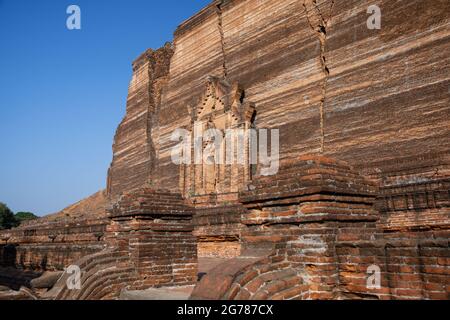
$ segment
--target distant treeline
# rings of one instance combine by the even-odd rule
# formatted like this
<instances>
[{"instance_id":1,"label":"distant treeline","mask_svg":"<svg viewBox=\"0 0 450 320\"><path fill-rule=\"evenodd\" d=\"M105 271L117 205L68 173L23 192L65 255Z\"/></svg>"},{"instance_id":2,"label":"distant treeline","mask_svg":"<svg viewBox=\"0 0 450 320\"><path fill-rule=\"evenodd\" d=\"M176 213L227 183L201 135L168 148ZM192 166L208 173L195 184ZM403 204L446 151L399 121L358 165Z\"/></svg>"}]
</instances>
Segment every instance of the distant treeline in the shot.
<instances>
[{"instance_id":1,"label":"distant treeline","mask_svg":"<svg viewBox=\"0 0 450 320\"><path fill-rule=\"evenodd\" d=\"M30 212L18 212L15 214L10 210L6 204L0 202L0 230L9 229L17 227L24 221L36 219L38 218L36 215Z\"/></svg>"}]
</instances>

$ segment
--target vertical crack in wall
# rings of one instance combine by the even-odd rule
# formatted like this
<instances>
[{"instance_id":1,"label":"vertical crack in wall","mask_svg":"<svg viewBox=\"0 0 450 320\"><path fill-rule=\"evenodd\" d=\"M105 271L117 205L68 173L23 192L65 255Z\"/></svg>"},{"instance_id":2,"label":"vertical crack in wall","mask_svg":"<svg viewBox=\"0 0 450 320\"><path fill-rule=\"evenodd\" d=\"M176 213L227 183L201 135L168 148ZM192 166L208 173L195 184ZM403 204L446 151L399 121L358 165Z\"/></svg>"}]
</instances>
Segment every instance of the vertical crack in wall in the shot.
<instances>
[{"instance_id":1,"label":"vertical crack in wall","mask_svg":"<svg viewBox=\"0 0 450 320\"><path fill-rule=\"evenodd\" d=\"M223 0L220 0L216 2L216 11L218 19L218 28L220 36L221 46L223 61L222 68L223 74L223 78L227 80L228 72L226 62L226 57L225 44L223 28L223 12L222 10Z\"/></svg>"},{"instance_id":2,"label":"vertical crack in wall","mask_svg":"<svg viewBox=\"0 0 450 320\"><path fill-rule=\"evenodd\" d=\"M325 107L328 81L330 73L326 58L327 30L328 23L331 20L332 12L334 5L334 1L332 0L330 2L329 16L327 18L321 10L316 0L302 0L307 20L310 27L318 37L320 44L320 61L324 78L321 87L320 112L320 136L321 134L320 152L324 154L325 148Z\"/></svg>"}]
</instances>

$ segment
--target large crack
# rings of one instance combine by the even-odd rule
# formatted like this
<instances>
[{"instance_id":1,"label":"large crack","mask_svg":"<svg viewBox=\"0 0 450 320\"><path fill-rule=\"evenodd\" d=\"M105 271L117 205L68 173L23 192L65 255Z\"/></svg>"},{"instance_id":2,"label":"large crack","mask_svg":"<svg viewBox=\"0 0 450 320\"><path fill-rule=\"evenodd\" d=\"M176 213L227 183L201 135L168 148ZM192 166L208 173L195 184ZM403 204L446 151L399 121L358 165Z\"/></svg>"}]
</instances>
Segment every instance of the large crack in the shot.
<instances>
[{"instance_id":1,"label":"large crack","mask_svg":"<svg viewBox=\"0 0 450 320\"><path fill-rule=\"evenodd\" d=\"M216 11L218 19L218 28L220 35L221 46L223 62L222 66L223 78L227 80L228 72L226 61L225 40L223 28L223 14L222 10L223 0L220 0L216 1Z\"/></svg>"},{"instance_id":2,"label":"large crack","mask_svg":"<svg viewBox=\"0 0 450 320\"><path fill-rule=\"evenodd\" d=\"M324 13L321 10L316 0L302 0L307 20L310 27L318 37L320 44L320 62L324 78L321 87L320 112L320 134L321 138L320 147L320 152L324 154L325 148L325 106L327 93L327 89L330 72L330 70L327 64L326 56L327 30L328 24L331 19L333 7L335 2L331 0L329 17L325 17Z\"/></svg>"}]
</instances>

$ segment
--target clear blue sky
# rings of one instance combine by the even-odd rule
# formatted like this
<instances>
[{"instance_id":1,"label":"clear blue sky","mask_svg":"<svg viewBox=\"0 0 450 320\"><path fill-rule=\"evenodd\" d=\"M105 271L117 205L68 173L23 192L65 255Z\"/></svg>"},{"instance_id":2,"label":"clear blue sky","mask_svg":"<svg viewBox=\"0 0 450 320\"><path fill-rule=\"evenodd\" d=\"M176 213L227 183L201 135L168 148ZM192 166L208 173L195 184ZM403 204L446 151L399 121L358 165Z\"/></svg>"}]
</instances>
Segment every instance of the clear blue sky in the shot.
<instances>
[{"instance_id":1,"label":"clear blue sky","mask_svg":"<svg viewBox=\"0 0 450 320\"><path fill-rule=\"evenodd\" d=\"M209 0L109 0L27 0L0 0L0 202L4 202L14 211L29 211L42 215L55 212L105 187L107 170L112 158L112 141L115 130L125 112L127 90L131 75L131 62L148 48L157 48L173 38L173 32L179 24L210 2ZM66 28L66 8L74 3L81 8L82 29L70 31Z\"/></svg>"}]
</instances>

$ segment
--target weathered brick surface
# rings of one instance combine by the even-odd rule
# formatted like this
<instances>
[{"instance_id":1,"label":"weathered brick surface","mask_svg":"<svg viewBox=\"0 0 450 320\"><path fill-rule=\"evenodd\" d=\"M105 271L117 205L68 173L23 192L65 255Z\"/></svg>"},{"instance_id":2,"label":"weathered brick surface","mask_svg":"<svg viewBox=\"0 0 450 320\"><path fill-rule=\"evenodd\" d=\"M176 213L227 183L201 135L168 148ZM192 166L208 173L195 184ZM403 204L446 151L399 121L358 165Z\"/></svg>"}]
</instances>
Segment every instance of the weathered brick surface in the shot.
<instances>
[{"instance_id":1,"label":"weathered brick surface","mask_svg":"<svg viewBox=\"0 0 450 320\"><path fill-rule=\"evenodd\" d=\"M241 215L245 209L240 204L230 205L218 205L211 204L208 206L203 205L196 208L193 223L195 227L194 234L197 238L198 244L198 253L199 257L226 257L231 258L240 255L241 251L240 235L243 228L241 221Z\"/></svg>"},{"instance_id":2,"label":"weathered brick surface","mask_svg":"<svg viewBox=\"0 0 450 320\"><path fill-rule=\"evenodd\" d=\"M148 188L141 188L122 196L118 202L110 209L111 223L108 225L105 240L108 248L101 252L85 257L76 263L82 270L82 281L81 290L68 290L65 284L68 277L66 273L62 278L48 294L49 297L57 299L74 299L89 300L117 298L122 289L142 290L152 287L192 285L197 281L197 241L193 234L192 215L193 211L184 201L180 195L164 191L159 191Z\"/></svg>"},{"instance_id":3,"label":"weathered brick surface","mask_svg":"<svg viewBox=\"0 0 450 320\"><path fill-rule=\"evenodd\" d=\"M61 270L82 257L102 250L105 246L103 242L106 226L109 222L106 216L106 191L101 191L77 203L66 208L60 212L35 220L23 222L18 229L0 231L0 266L15 267L27 271L34 271L39 272Z\"/></svg>"},{"instance_id":4,"label":"weathered brick surface","mask_svg":"<svg viewBox=\"0 0 450 320\"><path fill-rule=\"evenodd\" d=\"M86 255L102 250L104 247L103 239L106 228L107 219L98 219L90 220L59 220L52 222L38 222L33 224L29 223L17 229L9 231L3 231L1 235L3 243L0 246L0 265L6 267L10 266L28 270L47 271L58 270L62 270L73 262Z\"/></svg>"},{"instance_id":5,"label":"weathered brick surface","mask_svg":"<svg viewBox=\"0 0 450 320\"><path fill-rule=\"evenodd\" d=\"M386 175L395 162L398 170L408 165L408 159L413 158L418 169L430 159L448 155L449 148L447 127L448 107L448 38L449 14L444 0L430 0L425 4L421 0L383 1L333 1L329 0L317 1L323 20L311 0L268 0L263 3L257 0L215 1L179 27L175 33L168 79L161 96L160 112L155 115L151 137L155 148L156 170L150 175L153 182L174 190L178 189L180 169L170 160L171 135L174 129L188 127L191 120L189 108L195 106L202 95L205 80L208 76L225 77L229 83L238 82L245 91L245 98L256 106L256 127L280 129L282 158L290 158L305 154L318 153L323 149L325 155L344 160L372 174ZM380 5L383 16L382 30L368 30L366 24L368 18L367 9L372 4ZM143 179L132 171L130 162L129 177L136 180L136 184ZM325 39L315 28L324 23ZM145 132L143 123L130 133ZM131 158L136 156L137 151L125 153Z\"/></svg>"},{"instance_id":6,"label":"weathered brick surface","mask_svg":"<svg viewBox=\"0 0 450 320\"><path fill-rule=\"evenodd\" d=\"M376 240L371 242L363 241L339 243L336 250L339 256L341 289L347 298L374 296L383 299L449 299L449 276L450 272L449 261L449 230L437 232L432 231L424 232L397 233L377 235ZM382 289L378 290L368 290L366 286L366 271L369 266L375 264L381 268Z\"/></svg>"},{"instance_id":7,"label":"weathered brick surface","mask_svg":"<svg viewBox=\"0 0 450 320\"><path fill-rule=\"evenodd\" d=\"M297 161L286 162L276 177L254 180L252 191L242 192L240 198L248 212L243 214L242 221L247 227L242 233L243 254L234 261L228 261L216 267L203 278L194 291L192 298L197 299L417 299L448 299L449 251L448 220L442 218L440 226L418 228L414 226L410 231L406 224L401 232L386 227L380 220L374 205L377 199L378 189L374 181L362 177L344 163L321 157L302 157ZM368 285L368 268L375 265L381 268L381 288L371 289ZM234 267L232 275L224 275L223 269L230 266ZM249 252L260 257L255 261L249 259ZM222 286L220 290L211 292L213 286ZM279 191L275 193L274 186L280 186ZM282 189L287 183L291 188ZM240 265L241 260L250 263ZM268 254L261 249L270 250Z\"/></svg>"},{"instance_id":8,"label":"weathered brick surface","mask_svg":"<svg viewBox=\"0 0 450 320\"><path fill-rule=\"evenodd\" d=\"M20 290L21 287L30 287L30 282L34 279L41 276L42 273L37 271L26 271L11 267L0 267L0 286L9 288L13 290Z\"/></svg>"}]
</instances>

